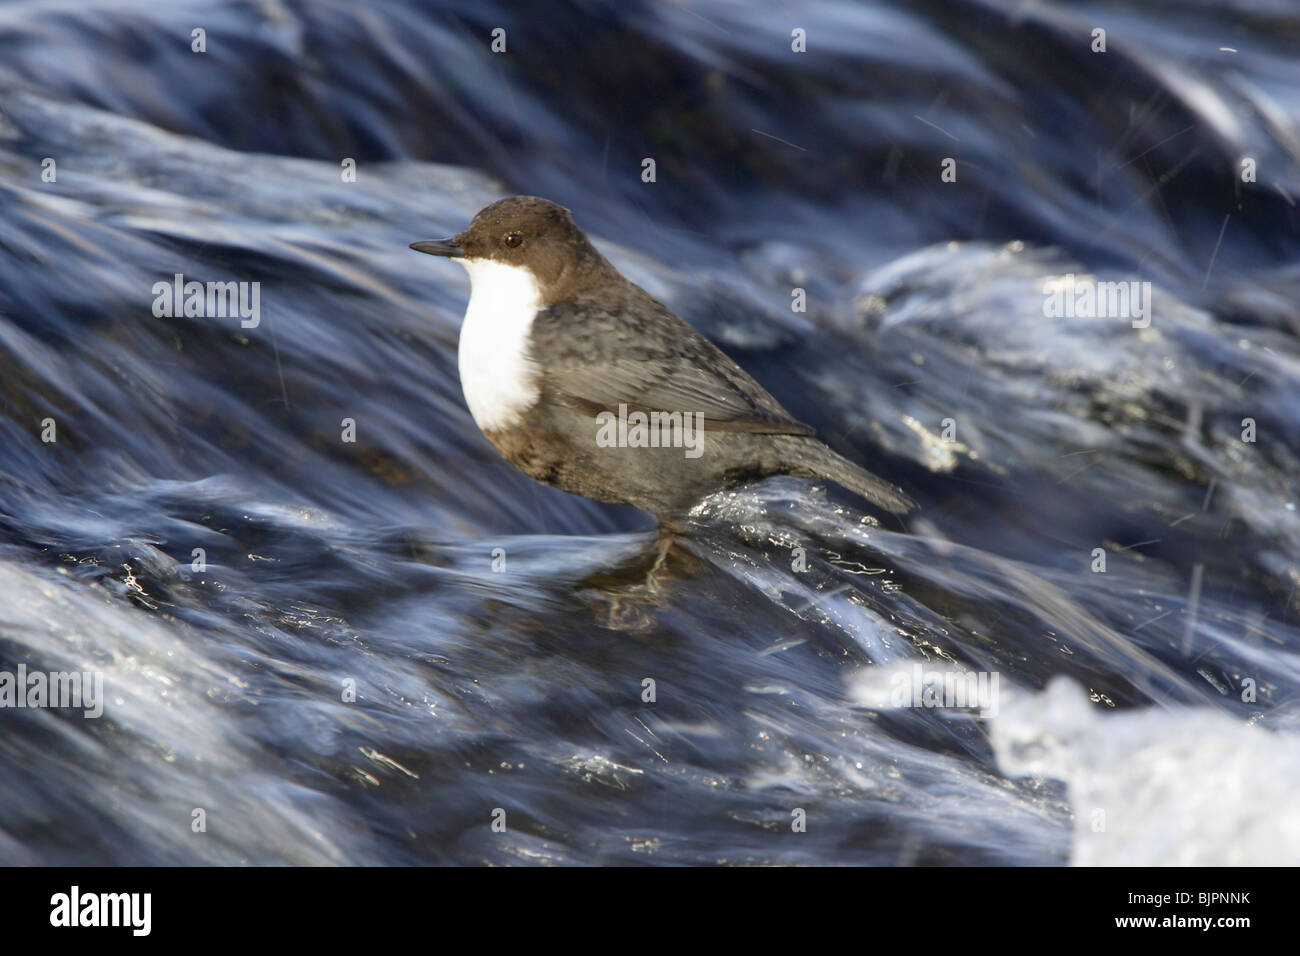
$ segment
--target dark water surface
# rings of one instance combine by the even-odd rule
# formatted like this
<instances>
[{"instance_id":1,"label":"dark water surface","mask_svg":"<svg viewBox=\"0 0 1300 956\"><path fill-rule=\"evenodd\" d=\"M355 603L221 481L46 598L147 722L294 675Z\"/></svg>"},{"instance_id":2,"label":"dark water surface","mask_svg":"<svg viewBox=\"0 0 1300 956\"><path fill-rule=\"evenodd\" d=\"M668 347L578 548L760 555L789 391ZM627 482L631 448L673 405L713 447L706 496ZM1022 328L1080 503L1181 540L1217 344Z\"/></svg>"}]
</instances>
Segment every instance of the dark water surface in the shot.
<instances>
[{"instance_id":1,"label":"dark water surface","mask_svg":"<svg viewBox=\"0 0 1300 956\"><path fill-rule=\"evenodd\" d=\"M101 671L105 710L0 709L0 863L1300 863L1300 245L1300 10L1289 0L1210 2L659 3L0 2L0 671ZM463 407L454 354L468 283L461 269L406 250L410 241L455 233L482 204L515 192L563 202L620 268L720 344L835 447L910 490L922 510L878 523L842 492L787 478L710 499L660 572L648 578L654 530L643 516L540 487L499 460ZM1068 275L1152 283L1151 320L1046 317L1045 291ZM187 280L260 282L261 323L244 329L237 317L155 317L154 283ZM891 692L914 665L997 675L997 713L898 706ZM192 28L206 29L207 53L191 52ZM792 29L807 30L807 53L791 52ZM489 51L494 27L506 29L506 53ZM943 159L957 160L957 183L940 181ZM792 288L807 290L807 312L791 311Z\"/></svg>"}]
</instances>

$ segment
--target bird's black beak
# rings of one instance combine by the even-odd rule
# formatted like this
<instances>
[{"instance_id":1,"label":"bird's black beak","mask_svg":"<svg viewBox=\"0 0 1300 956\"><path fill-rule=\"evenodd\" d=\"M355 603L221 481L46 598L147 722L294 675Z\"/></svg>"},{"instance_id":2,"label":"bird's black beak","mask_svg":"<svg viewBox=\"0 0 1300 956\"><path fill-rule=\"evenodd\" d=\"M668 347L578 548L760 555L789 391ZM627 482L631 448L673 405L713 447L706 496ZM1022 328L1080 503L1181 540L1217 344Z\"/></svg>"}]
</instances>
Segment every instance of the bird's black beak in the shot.
<instances>
[{"instance_id":1,"label":"bird's black beak","mask_svg":"<svg viewBox=\"0 0 1300 956\"><path fill-rule=\"evenodd\" d=\"M464 255L463 251L454 239L443 239L441 240L428 240L411 243L409 247L416 251L432 255L453 258L460 258Z\"/></svg>"}]
</instances>

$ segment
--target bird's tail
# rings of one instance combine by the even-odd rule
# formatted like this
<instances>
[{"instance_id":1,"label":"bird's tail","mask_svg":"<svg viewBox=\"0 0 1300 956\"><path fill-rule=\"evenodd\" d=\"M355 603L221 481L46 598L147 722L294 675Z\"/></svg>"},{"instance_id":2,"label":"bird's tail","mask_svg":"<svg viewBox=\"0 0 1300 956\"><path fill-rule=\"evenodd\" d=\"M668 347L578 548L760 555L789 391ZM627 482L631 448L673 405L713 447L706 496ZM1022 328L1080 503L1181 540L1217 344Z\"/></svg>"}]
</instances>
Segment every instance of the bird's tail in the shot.
<instances>
[{"instance_id":1,"label":"bird's tail","mask_svg":"<svg viewBox=\"0 0 1300 956\"><path fill-rule=\"evenodd\" d=\"M800 467L791 473L801 477L828 479L855 493L882 508L896 514L904 514L916 508L916 503L899 488L872 474L815 440L806 440L800 450L799 458Z\"/></svg>"}]
</instances>

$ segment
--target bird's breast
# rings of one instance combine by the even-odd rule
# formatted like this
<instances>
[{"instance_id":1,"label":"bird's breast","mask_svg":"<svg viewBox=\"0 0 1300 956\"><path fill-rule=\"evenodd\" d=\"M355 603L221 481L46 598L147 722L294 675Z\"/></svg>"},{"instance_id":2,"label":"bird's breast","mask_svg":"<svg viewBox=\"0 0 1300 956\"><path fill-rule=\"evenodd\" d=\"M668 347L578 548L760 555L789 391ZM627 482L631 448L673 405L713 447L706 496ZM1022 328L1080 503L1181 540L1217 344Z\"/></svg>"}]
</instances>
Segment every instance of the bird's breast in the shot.
<instances>
[{"instance_id":1,"label":"bird's breast","mask_svg":"<svg viewBox=\"0 0 1300 956\"><path fill-rule=\"evenodd\" d=\"M459 339L458 364L463 393L472 416L481 430L485 432L508 428L518 423L539 398L538 369L529 354L532 323L540 307L540 291L530 270L486 260L460 260L470 274L472 289Z\"/></svg>"}]
</instances>

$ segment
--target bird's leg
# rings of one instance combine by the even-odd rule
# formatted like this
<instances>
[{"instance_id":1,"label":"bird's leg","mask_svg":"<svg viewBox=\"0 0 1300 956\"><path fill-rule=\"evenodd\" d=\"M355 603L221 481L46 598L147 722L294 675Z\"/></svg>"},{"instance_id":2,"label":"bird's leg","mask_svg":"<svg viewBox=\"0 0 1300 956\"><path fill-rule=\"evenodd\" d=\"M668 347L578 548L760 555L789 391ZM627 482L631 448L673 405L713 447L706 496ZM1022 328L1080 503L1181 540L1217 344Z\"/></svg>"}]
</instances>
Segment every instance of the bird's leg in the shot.
<instances>
[{"instance_id":1,"label":"bird's leg","mask_svg":"<svg viewBox=\"0 0 1300 956\"><path fill-rule=\"evenodd\" d=\"M684 533L684 527L661 521L657 536L651 547L639 553L635 563L612 576L605 574L594 576L586 582L593 587L592 594L599 597L606 609L604 624L612 629L627 631L645 630L652 625L651 609L657 605L664 583L674 576L674 562L689 564L691 560L688 550L680 549L673 555L678 536Z\"/></svg>"},{"instance_id":2,"label":"bird's leg","mask_svg":"<svg viewBox=\"0 0 1300 956\"><path fill-rule=\"evenodd\" d=\"M647 582L653 579L663 566L675 542L677 533L676 529L661 527L654 548L657 556L647 576Z\"/></svg>"}]
</instances>

